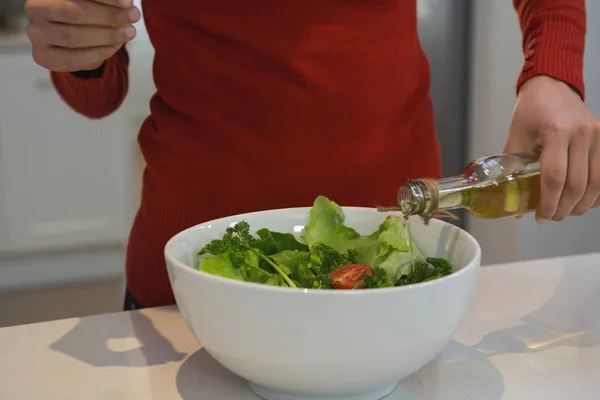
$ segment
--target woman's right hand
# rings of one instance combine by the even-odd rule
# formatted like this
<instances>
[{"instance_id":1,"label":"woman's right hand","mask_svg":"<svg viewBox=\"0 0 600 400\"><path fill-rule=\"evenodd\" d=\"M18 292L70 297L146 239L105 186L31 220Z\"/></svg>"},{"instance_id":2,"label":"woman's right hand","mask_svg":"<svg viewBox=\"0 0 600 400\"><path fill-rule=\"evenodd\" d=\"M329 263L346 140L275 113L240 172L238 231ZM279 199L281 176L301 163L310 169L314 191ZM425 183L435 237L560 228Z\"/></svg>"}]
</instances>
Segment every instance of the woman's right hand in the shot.
<instances>
[{"instance_id":1,"label":"woman's right hand","mask_svg":"<svg viewBox=\"0 0 600 400\"><path fill-rule=\"evenodd\" d=\"M71 72L97 69L126 43L135 37L136 31L133 24L141 19L141 13L133 4L133 0L26 0L25 9L30 21L27 31L28 36L33 45L33 57L36 63L52 71L61 72Z\"/></svg>"}]
</instances>

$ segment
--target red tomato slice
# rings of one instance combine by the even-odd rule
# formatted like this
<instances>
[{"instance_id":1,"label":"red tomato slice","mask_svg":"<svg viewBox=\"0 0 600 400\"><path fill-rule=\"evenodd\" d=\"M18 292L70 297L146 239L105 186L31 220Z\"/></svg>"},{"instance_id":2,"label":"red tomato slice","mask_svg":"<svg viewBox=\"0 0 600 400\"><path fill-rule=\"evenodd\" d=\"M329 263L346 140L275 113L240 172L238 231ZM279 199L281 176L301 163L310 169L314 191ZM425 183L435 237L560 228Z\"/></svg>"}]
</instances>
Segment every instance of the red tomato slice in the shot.
<instances>
[{"instance_id":1,"label":"red tomato slice","mask_svg":"<svg viewBox=\"0 0 600 400\"><path fill-rule=\"evenodd\" d=\"M370 266L365 264L346 264L348 265L343 265L331 271L329 274L333 281L332 288L339 289L364 289L364 279L366 275L373 277L373 272Z\"/></svg>"}]
</instances>

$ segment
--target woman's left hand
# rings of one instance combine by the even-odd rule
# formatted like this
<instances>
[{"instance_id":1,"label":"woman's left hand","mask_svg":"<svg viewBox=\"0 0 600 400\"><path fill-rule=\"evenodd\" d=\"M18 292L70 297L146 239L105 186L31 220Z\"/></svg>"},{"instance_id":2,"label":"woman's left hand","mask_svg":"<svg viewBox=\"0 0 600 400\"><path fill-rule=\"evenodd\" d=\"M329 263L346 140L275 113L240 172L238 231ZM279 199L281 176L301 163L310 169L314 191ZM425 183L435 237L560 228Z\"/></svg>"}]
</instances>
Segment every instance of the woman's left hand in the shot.
<instances>
[{"instance_id":1,"label":"woman's left hand","mask_svg":"<svg viewBox=\"0 0 600 400\"><path fill-rule=\"evenodd\" d=\"M600 121L581 99L578 93L565 83L547 76L537 76L530 79L522 85L518 95L508 139L505 149L506 153L528 152L541 149L540 163L541 173L541 198L536 214L537 223L543 224L549 221L561 221L570 215L582 215L592 208L600 206Z\"/></svg>"}]
</instances>

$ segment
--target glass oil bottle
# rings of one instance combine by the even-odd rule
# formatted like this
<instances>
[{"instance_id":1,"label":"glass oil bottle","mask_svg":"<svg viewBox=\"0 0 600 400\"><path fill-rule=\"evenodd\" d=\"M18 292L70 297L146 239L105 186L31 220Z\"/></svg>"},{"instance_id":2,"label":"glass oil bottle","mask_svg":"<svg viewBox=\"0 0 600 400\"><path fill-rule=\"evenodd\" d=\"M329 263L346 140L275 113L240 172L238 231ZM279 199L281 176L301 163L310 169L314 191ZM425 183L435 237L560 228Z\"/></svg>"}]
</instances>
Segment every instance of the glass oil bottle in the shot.
<instances>
[{"instance_id":1,"label":"glass oil bottle","mask_svg":"<svg viewBox=\"0 0 600 400\"><path fill-rule=\"evenodd\" d=\"M540 198L540 173L538 153L522 153L520 154L500 154L479 159L470 163L459 176L436 180L422 179L410 181L401 187L398 192L398 206L404 215L419 215L427 219L435 216L441 212L462 209L479 218L495 219L521 215L534 211L538 206Z\"/></svg>"}]
</instances>

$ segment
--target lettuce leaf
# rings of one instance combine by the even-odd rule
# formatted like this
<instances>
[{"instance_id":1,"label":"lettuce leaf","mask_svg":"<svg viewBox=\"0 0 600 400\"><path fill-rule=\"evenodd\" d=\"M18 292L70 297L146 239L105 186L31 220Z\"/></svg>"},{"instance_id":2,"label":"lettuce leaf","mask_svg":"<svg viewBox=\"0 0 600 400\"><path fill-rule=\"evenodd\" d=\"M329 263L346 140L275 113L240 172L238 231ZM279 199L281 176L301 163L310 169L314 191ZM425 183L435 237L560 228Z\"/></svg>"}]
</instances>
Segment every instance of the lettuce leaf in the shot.
<instances>
[{"instance_id":1,"label":"lettuce leaf","mask_svg":"<svg viewBox=\"0 0 600 400\"><path fill-rule=\"evenodd\" d=\"M259 267L259 257L252 251L248 250L242 254L243 258L241 265L236 266L234 262L230 251L221 253L211 257L202 257L199 267L199 270L215 275L236 280L247 281L278 286L286 286L282 278L278 274L270 273Z\"/></svg>"},{"instance_id":2,"label":"lettuce leaf","mask_svg":"<svg viewBox=\"0 0 600 400\"><path fill-rule=\"evenodd\" d=\"M256 232L260 239L252 243L252 247L259 249L266 255L272 255L287 250L292 250L307 251L309 250L308 246L299 242L293 234L289 233L281 233L268 230L270 229L263 228Z\"/></svg>"},{"instance_id":3,"label":"lettuce leaf","mask_svg":"<svg viewBox=\"0 0 600 400\"><path fill-rule=\"evenodd\" d=\"M308 251L286 250L276 254L271 255L271 259L281 267L285 267L285 269L290 271L290 278L296 282L299 287L308 288L321 288L330 287L331 285L328 275L322 273L319 268L313 268L310 264L310 254Z\"/></svg>"},{"instance_id":4,"label":"lettuce leaf","mask_svg":"<svg viewBox=\"0 0 600 400\"><path fill-rule=\"evenodd\" d=\"M323 196L318 196L315 200L313 206L310 211L308 223L305 227L301 236L304 242L309 247L322 243L331 238L334 233L336 237L348 238L359 235L353 229L345 227L343 224L345 217L342 208L334 202Z\"/></svg>"},{"instance_id":5,"label":"lettuce leaf","mask_svg":"<svg viewBox=\"0 0 600 400\"><path fill-rule=\"evenodd\" d=\"M324 244L343 254L351 250L358 252L358 263L370 265L372 267L380 267L386 271L389 285L397 282L401 276L410 273L411 263L406 236L401 218L397 216L387 216L376 231L367 236L358 234L354 229L344 225L345 217L342 208L332 201L323 196L319 196L315 201L309 216L309 220L302 237L311 249L320 244ZM423 255L414 244L412 248L415 259L422 259Z\"/></svg>"}]
</instances>

